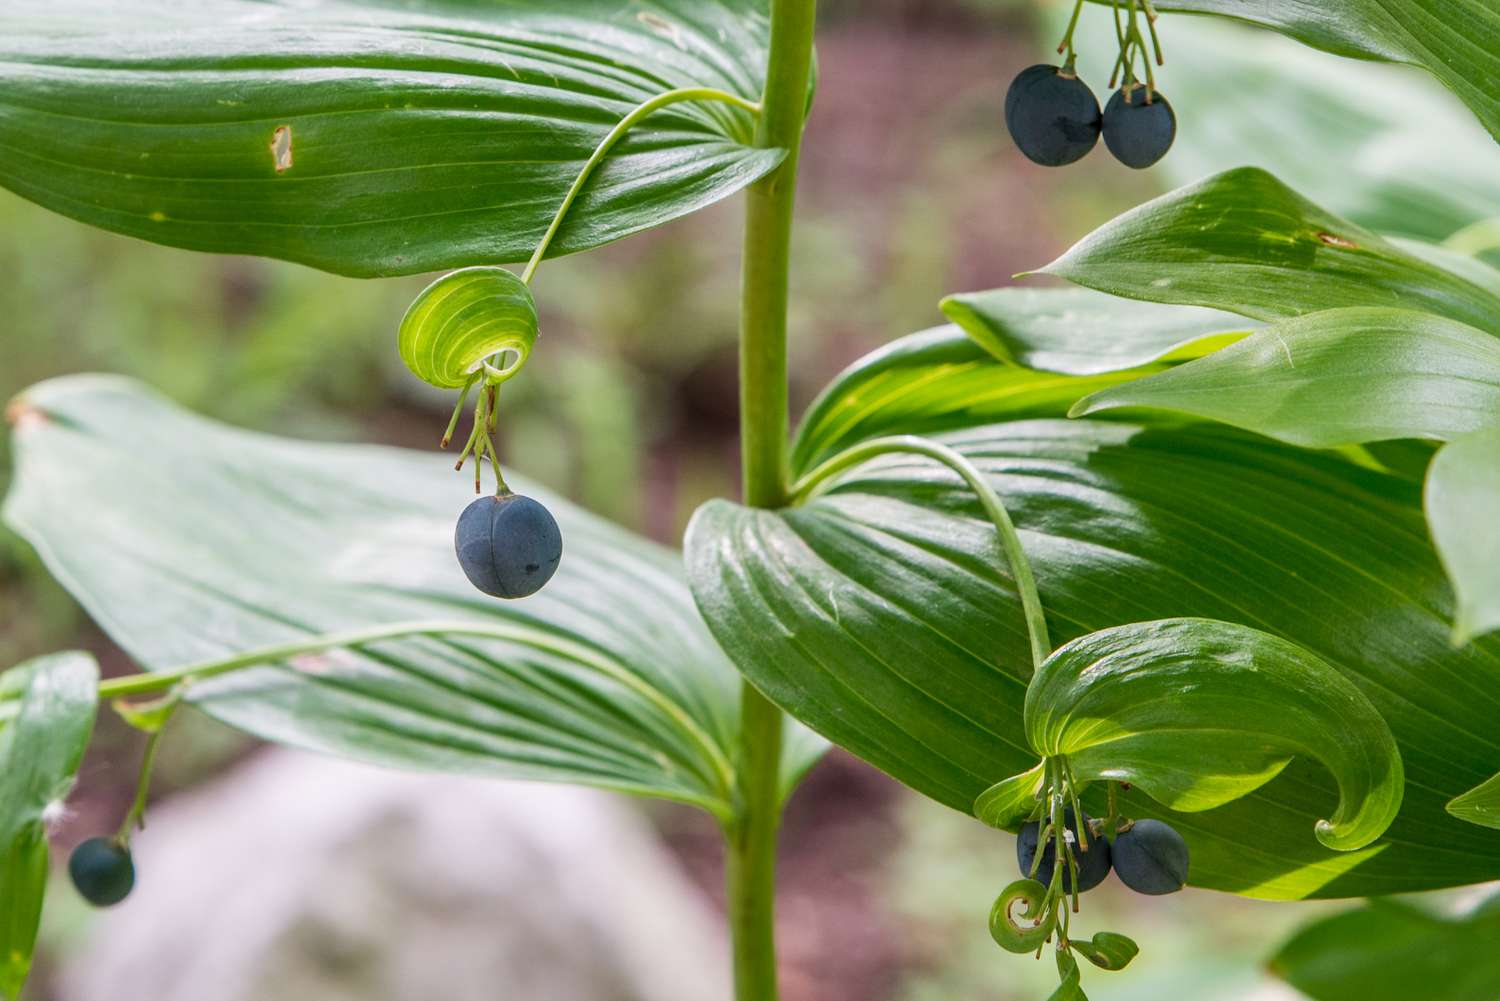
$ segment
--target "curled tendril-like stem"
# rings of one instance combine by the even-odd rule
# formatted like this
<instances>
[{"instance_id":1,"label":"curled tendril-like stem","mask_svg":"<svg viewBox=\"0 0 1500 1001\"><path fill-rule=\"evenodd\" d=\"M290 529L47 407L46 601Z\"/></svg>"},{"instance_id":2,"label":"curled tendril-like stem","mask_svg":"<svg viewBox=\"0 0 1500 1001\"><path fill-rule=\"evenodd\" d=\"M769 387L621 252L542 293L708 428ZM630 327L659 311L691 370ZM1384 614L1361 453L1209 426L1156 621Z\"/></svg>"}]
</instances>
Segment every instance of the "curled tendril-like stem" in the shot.
<instances>
[{"instance_id":1,"label":"curled tendril-like stem","mask_svg":"<svg viewBox=\"0 0 1500 1001\"><path fill-rule=\"evenodd\" d=\"M1048 889L1035 879L1020 879L1008 885L996 900L991 912L989 926L992 937L1003 948L1012 953L1025 954L1038 951L1051 935L1056 921L1055 909L1048 906ZM1019 902L1025 905L1020 917L1025 924L1016 922L1014 908Z\"/></svg>"}]
</instances>

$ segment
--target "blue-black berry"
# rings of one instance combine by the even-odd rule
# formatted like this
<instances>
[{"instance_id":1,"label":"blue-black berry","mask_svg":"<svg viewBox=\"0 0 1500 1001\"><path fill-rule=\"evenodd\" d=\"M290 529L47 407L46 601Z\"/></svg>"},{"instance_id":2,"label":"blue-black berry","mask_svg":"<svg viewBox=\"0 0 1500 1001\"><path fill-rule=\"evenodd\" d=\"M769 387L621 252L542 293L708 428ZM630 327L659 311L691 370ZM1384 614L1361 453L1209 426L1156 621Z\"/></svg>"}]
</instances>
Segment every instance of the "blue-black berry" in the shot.
<instances>
[{"instance_id":1,"label":"blue-black berry","mask_svg":"<svg viewBox=\"0 0 1500 1001\"><path fill-rule=\"evenodd\" d=\"M1154 820L1137 820L1130 829L1118 835L1114 841L1112 859L1116 873L1125 885L1141 894L1158 895L1173 893L1183 888L1188 877L1189 861L1188 846L1180 834L1168 824Z\"/></svg>"},{"instance_id":2,"label":"blue-black berry","mask_svg":"<svg viewBox=\"0 0 1500 1001\"><path fill-rule=\"evenodd\" d=\"M1092 889L1105 879L1111 868L1111 847L1104 837L1089 834L1087 851L1083 849L1078 839L1073 811L1069 808L1065 813L1064 824L1071 836L1078 866L1080 892ZM1036 821L1022 826L1017 843L1017 861L1021 874L1035 879L1047 886L1051 882L1056 851L1055 836L1049 836L1035 874L1031 876L1031 868L1037 852L1040 826ZM1070 873L1065 869L1062 880L1064 891L1071 892L1072 885ZM1085 824L1090 819L1085 815Z\"/></svg>"},{"instance_id":3,"label":"blue-black berry","mask_svg":"<svg viewBox=\"0 0 1500 1001\"><path fill-rule=\"evenodd\" d=\"M71 854L68 865L70 876L79 893L90 903L99 907L108 907L123 901L134 887L135 873L132 857L128 849L112 838L96 837L82 842Z\"/></svg>"},{"instance_id":4,"label":"blue-black berry","mask_svg":"<svg viewBox=\"0 0 1500 1001\"><path fill-rule=\"evenodd\" d=\"M509 599L526 597L539 591L556 572L562 553L562 537L555 519L543 505L527 496L507 493L479 498L469 505L461 515L456 526L455 542L458 559L466 575L476 588L492 596Z\"/></svg>"},{"instance_id":5,"label":"blue-black berry","mask_svg":"<svg viewBox=\"0 0 1500 1001\"><path fill-rule=\"evenodd\" d=\"M1008 130L1019 148L1032 161L1045 166L1062 166L1079 160L1093 149L1099 139L1102 121L1098 100L1088 86L1075 76L1051 65L1037 65L1024 70L1012 83L1005 100L1005 119Z\"/></svg>"},{"instance_id":6,"label":"blue-black berry","mask_svg":"<svg viewBox=\"0 0 1500 1001\"><path fill-rule=\"evenodd\" d=\"M1107 148L1122 164L1137 169L1148 168L1164 157L1174 143L1176 128L1175 114L1168 101L1158 92L1153 92L1146 85L1132 88L1128 97L1123 89L1114 94L1103 113L1102 132Z\"/></svg>"}]
</instances>

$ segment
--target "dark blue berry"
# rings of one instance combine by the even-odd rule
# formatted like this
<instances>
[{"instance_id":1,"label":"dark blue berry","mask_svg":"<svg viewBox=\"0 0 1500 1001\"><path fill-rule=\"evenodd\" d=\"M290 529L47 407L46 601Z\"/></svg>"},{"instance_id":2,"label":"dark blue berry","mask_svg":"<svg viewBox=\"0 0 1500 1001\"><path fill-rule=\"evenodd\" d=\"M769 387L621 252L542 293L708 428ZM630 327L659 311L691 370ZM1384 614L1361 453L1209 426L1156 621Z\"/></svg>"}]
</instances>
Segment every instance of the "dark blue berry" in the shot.
<instances>
[{"instance_id":1,"label":"dark blue berry","mask_svg":"<svg viewBox=\"0 0 1500 1001\"><path fill-rule=\"evenodd\" d=\"M1120 162L1137 170L1150 167L1164 157L1171 147L1175 138L1176 124L1175 114L1168 101L1158 92L1153 93L1147 86L1138 86L1132 89L1128 98L1123 88L1112 97L1103 115L1102 133L1107 147ZM1148 93L1152 99L1147 103Z\"/></svg>"},{"instance_id":2,"label":"dark blue berry","mask_svg":"<svg viewBox=\"0 0 1500 1001\"><path fill-rule=\"evenodd\" d=\"M1096 837L1089 828L1088 849L1083 850L1077 838L1077 830L1072 808L1065 812L1064 825L1073 835L1073 844L1079 869L1079 891L1083 892L1092 889L1105 879L1111 868L1111 847L1102 836ZM1017 860L1022 876L1029 876L1048 886L1052 877L1056 850L1055 837L1049 837L1035 874L1031 877L1031 868L1037 852L1040 824L1031 821L1022 827L1017 842ZM1071 892L1071 874L1065 870L1062 881L1064 891ZM1090 819L1085 815L1085 824Z\"/></svg>"},{"instance_id":3,"label":"dark blue berry","mask_svg":"<svg viewBox=\"0 0 1500 1001\"><path fill-rule=\"evenodd\" d=\"M476 588L492 596L509 599L526 597L539 591L556 572L562 554L562 537L556 521L544 506L531 498L507 492L497 496L482 497L468 506L458 520L455 537L458 559L466 575Z\"/></svg>"},{"instance_id":4,"label":"dark blue berry","mask_svg":"<svg viewBox=\"0 0 1500 1001\"><path fill-rule=\"evenodd\" d=\"M134 887L135 872L130 851L112 838L96 837L82 842L71 854L68 865L70 876L79 893L90 903L99 907L108 907L123 901Z\"/></svg>"},{"instance_id":5,"label":"dark blue berry","mask_svg":"<svg viewBox=\"0 0 1500 1001\"><path fill-rule=\"evenodd\" d=\"M1182 836L1169 825L1159 821L1147 819L1136 821L1130 829L1118 835L1113 844L1113 865L1124 885L1142 894L1157 895L1173 893L1183 888L1188 877L1189 861L1188 847Z\"/></svg>"},{"instance_id":6,"label":"dark blue berry","mask_svg":"<svg viewBox=\"0 0 1500 1001\"><path fill-rule=\"evenodd\" d=\"M1047 166L1062 166L1076 161L1091 151L1097 143L1101 128L1101 115L1098 101L1090 89L1074 75L1063 73L1057 66L1039 65L1026 69L1013 81L1005 100L1005 119L1008 130L1019 148L1032 161Z\"/></svg>"}]
</instances>

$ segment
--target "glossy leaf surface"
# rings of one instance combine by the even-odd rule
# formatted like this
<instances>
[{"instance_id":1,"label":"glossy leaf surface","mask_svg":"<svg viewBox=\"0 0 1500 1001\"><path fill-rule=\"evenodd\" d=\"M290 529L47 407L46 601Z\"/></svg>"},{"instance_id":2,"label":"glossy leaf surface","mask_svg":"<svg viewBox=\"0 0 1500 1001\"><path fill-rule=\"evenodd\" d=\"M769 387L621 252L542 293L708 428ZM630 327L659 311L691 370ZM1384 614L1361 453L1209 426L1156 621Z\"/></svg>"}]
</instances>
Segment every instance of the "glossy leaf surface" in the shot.
<instances>
[{"instance_id":1,"label":"glossy leaf surface","mask_svg":"<svg viewBox=\"0 0 1500 1001\"><path fill-rule=\"evenodd\" d=\"M1461 819L1481 826L1500 829L1500 773L1485 782L1450 801L1447 807L1449 813Z\"/></svg>"},{"instance_id":2,"label":"glossy leaf surface","mask_svg":"<svg viewBox=\"0 0 1500 1001\"><path fill-rule=\"evenodd\" d=\"M1294 756L1305 756L1326 766L1339 786L1338 808L1331 818L1316 823L1317 839L1341 852L1364 847L1382 835L1399 811L1405 781L1399 751L1384 719L1358 688L1321 659L1301 647L1252 628L1209 619L1168 619L1120 626L1083 636L1054 651L1031 681L1025 701L1025 729L1033 750L1046 757L1065 756L1078 779L1129 782L1168 807L1185 812L1207 811L1245 795L1274 778Z\"/></svg>"},{"instance_id":3,"label":"glossy leaf surface","mask_svg":"<svg viewBox=\"0 0 1500 1001\"><path fill-rule=\"evenodd\" d=\"M1426 483L1425 505L1432 536L1457 593L1454 635L1459 643L1500 627L1500 532L1495 531L1500 507L1500 431L1493 427L1455 440L1440 451L1431 464Z\"/></svg>"},{"instance_id":4,"label":"glossy leaf surface","mask_svg":"<svg viewBox=\"0 0 1500 1001\"><path fill-rule=\"evenodd\" d=\"M1237 344L1168 371L1103 390L1082 400L1072 412L1079 416L1122 407L1145 407L1175 411L1222 422L1307 447L1324 447L1402 438L1449 439L1477 429L1500 426L1500 339L1467 325L1430 314L1387 308L1346 308L1318 312L1276 323Z\"/></svg>"},{"instance_id":5,"label":"glossy leaf surface","mask_svg":"<svg viewBox=\"0 0 1500 1001\"><path fill-rule=\"evenodd\" d=\"M665 0L628 6L604 0L505 0L492 4L355 0L210 0L189 4L155 0L10 0L0 13L0 184L46 207L101 228L188 249L278 257L356 276L406 274L476 264L514 263L528 258L580 168L606 133L636 105L666 90L685 85L712 87L758 101L768 34L764 0ZM654 115L628 136L591 181L567 218L551 253L581 251L668 221L726 196L774 168L783 152L750 148L752 117L721 105L680 105Z\"/></svg>"},{"instance_id":6,"label":"glossy leaf surface","mask_svg":"<svg viewBox=\"0 0 1500 1001\"><path fill-rule=\"evenodd\" d=\"M402 319L398 333L398 350L403 361L414 374L440 389L462 388L474 374L482 360L502 350L510 354L502 373L511 375L525 363L538 334L538 318L531 290L520 278L502 267L474 267L453 272L436 280L415 299Z\"/></svg>"},{"instance_id":7,"label":"glossy leaf surface","mask_svg":"<svg viewBox=\"0 0 1500 1001\"><path fill-rule=\"evenodd\" d=\"M71 652L31 660L0 675L0 691L10 706L0 718L0 903L0 999L15 1001L28 975L48 877L48 821L56 818L73 783L92 729L96 710L98 668L89 654Z\"/></svg>"},{"instance_id":8,"label":"glossy leaf surface","mask_svg":"<svg viewBox=\"0 0 1500 1001\"><path fill-rule=\"evenodd\" d=\"M170 668L327 633L414 620L462 620L515 626L534 639L416 638L312 655L195 684L190 700L220 719L265 739L397 766L588 784L689 802L722 814L733 791L728 756L737 728L738 679L697 618L675 557L519 480L513 486L546 502L562 528L570 554L547 589L523 602L498 603L471 588L453 556L453 525L468 498L462 480L440 456L384 448L318 445L247 433L192 416L130 381L104 377L75 377L40 384L24 393L16 413L17 476L4 510L8 523L35 545L50 569L118 643L147 668ZM794 730L787 776L800 775L819 750L817 744Z\"/></svg>"}]
</instances>

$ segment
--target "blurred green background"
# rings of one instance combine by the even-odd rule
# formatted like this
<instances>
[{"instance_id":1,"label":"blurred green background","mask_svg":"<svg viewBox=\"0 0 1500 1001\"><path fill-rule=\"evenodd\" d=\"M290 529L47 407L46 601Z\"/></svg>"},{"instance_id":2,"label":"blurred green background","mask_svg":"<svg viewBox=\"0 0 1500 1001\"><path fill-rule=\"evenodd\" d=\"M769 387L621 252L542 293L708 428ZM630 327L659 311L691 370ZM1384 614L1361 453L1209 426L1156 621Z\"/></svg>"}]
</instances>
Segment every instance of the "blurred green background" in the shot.
<instances>
[{"instance_id":1,"label":"blurred green background","mask_svg":"<svg viewBox=\"0 0 1500 1001\"><path fill-rule=\"evenodd\" d=\"M1133 174L1100 153L1063 172L1026 163L1004 134L999 111L1006 85L1022 67L1050 59L1059 10L1018 0L826 0L820 47L821 86L808 137L794 259L793 412L842 366L895 337L942 322L935 305L943 293L1005 285L1014 273L1044 263L1094 226L1170 186L1225 167L1258 162L1358 222L1436 240L1500 213L1500 171L1493 144L1441 90L1415 73L1320 56L1259 32L1166 17L1162 29L1170 60L1160 82L1182 121L1178 147L1157 172ZM187 406L227 421L289 435L434 447L453 401L411 378L394 353L395 324L426 279L357 282L267 260L200 256L93 231L0 193L0 400L46 377L96 369L144 378ZM649 234L543 267L537 280L543 334L526 374L504 398L500 446L507 463L613 519L674 546L696 505L736 489L735 331L740 217L735 200ZM848 758L835 755L798 797L788 821L783 934L790 1001L923 1001L1044 997L1056 980L1051 967L1001 955L984 928L990 900L1013 873L1011 840L910 795ZM1259 904L1199 892L1146 902L1102 889L1088 926L1128 929L1147 949L1127 974L1090 982L1097 997L1222 999L1279 997L1261 962L1289 928L1329 908ZM64 646L88 646L114 671L130 669L17 538L0 529L0 666ZM130 794L138 743L106 719L76 803L78 832L118 816ZM252 748L240 737L196 716L165 747L159 792L205 782ZM692 815L652 808L663 833L708 892L718 892L713 831ZM1084 76L1101 92L1113 52L1106 12L1093 10L1084 34ZM48 916L54 966L87 916L64 902ZM1429 145L1437 135L1454 153L1433 164ZM0 438L0 490L8 475L7 443Z\"/></svg>"}]
</instances>

